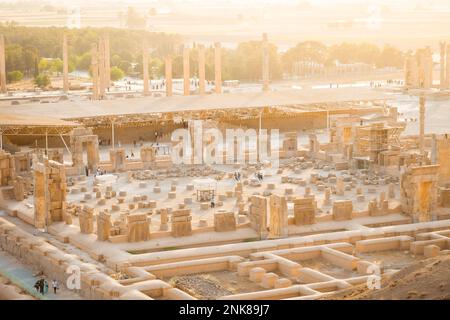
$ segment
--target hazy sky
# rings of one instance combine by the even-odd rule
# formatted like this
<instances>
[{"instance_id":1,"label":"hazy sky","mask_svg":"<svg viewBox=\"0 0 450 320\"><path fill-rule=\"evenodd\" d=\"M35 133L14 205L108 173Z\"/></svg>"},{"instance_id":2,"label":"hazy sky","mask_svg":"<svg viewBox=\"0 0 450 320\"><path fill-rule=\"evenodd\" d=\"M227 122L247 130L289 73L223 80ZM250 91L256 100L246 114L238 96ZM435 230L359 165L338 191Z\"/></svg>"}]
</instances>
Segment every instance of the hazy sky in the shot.
<instances>
[{"instance_id":1,"label":"hazy sky","mask_svg":"<svg viewBox=\"0 0 450 320\"><path fill-rule=\"evenodd\" d=\"M328 43L334 43L346 41L367 41L379 44L393 44L406 49L425 45L436 46L441 39L450 42L450 0L94 0L0 0L0 11L4 3L19 2L30 2L40 4L36 6L24 5L14 10L6 9L0 12L0 22L12 21L29 26L68 26L69 15L62 13L65 7L71 12L79 12L79 27L126 27L125 23L118 18L120 14L125 12L128 6L134 6L139 14L148 14L151 8L156 9L156 15L148 16L146 29L150 31L176 33L183 35L189 41L221 41L225 43L233 43L259 38L263 32L268 33L270 40L282 47L290 46L301 41L316 40ZM41 10L39 5L51 3L62 11L54 12Z\"/></svg>"}]
</instances>

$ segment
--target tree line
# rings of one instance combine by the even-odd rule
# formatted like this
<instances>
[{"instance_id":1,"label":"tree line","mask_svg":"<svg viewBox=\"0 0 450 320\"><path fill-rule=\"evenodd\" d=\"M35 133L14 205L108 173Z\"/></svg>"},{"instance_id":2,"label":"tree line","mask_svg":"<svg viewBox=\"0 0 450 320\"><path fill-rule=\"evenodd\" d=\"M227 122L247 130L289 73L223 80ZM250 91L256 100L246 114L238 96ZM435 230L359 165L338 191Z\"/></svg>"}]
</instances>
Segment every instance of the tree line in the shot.
<instances>
[{"instance_id":1,"label":"tree line","mask_svg":"<svg viewBox=\"0 0 450 320\"><path fill-rule=\"evenodd\" d=\"M182 77L182 51L183 39L180 35L126 29L106 28L93 28L71 29L56 27L25 27L12 23L0 25L0 34L5 35L6 49L6 67L9 81L16 81L24 77L36 77L41 74L52 74L62 72L62 39L64 34L68 36L69 50L69 70L89 71L91 60L90 50L93 43L97 42L100 36L108 34L110 39L111 76L114 81L126 76L142 77L142 45L145 40L150 47L149 75L153 80L164 77L164 58L170 54L173 58L173 72L175 78ZM402 68L405 53L390 45L382 47L367 43L343 43L329 46L315 41L301 42L283 53L273 44L269 44L270 77L274 80L281 79L284 75L291 76L295 64L301 61L313 62L330 68L338 62L342 64L363 63L379 68L389 67ZM222 78L226 80L259 81L262 77L262 41L248 41L240 43L234 48L222 48ZM206 79L214 80L214 46L206 47ZM198 76L197 50L194 42L190 56L191 76Z\"/></svg>"}]
</instances>

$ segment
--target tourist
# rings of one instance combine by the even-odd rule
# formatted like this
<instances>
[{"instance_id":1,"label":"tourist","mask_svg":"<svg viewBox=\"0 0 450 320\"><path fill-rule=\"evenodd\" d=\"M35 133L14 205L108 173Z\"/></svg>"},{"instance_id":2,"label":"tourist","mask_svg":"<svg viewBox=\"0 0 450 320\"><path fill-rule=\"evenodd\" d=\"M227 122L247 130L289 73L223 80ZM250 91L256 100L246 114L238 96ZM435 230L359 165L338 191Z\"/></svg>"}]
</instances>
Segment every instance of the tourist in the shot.
<instances>
[{"instance_id":1,"label":"tourist","mask_svg":"<svg viewBox=\"0 0 450 320\"><path fill-rule=\"evenodd\" d=\"M52 280L52 285L55 296L57 293L57 289L59 289L59 285L57 280L55 279Z\"/></svg>"},{"instance_id":2,"label":"tourist","mask_svg":"<svg viewBox=\"0 0 450 320\"><path fill-rule=\"evenodd\" d=\"M35 287L38 291L40 294L44 294L44 278L39 279L36 283L35 286Z\"/></svg>"},{"instance_id":3,"label":"tourist","mask_svg":"<svg viewBox=\"0 0 450 320\"><path fill-rule=\"evenodd\" d=\"M37 292L41 292L41 285L40 280L37 280L35 283L34 288L35 288Z\"/></svg>"},{"instance_id":4,"label":"tourist","mask_svg":"<svg viewBox=\"0 0 450 320\"><path fill-rule=\"evenodd\" d=\"M48 293L48 289L49 287L48 283L44 278L43 283L44 294L47 294Z\"/></svg>"}]
</instances>

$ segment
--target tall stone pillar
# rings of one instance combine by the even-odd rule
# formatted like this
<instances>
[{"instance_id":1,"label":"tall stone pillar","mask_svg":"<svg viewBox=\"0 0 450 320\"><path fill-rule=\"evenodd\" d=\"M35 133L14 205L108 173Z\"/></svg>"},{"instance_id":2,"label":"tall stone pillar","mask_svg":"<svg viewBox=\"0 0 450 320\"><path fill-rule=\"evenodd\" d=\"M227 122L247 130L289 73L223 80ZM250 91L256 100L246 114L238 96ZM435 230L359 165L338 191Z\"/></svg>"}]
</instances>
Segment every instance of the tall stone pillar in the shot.
<instances>
[{"instance_id":1,"label":"tall stone pillar","mask_svg":"<svg viewBox=\"0 0 450 320\"><path fill-rule=\"evenodd\" d=\"M443 90L446 88L446 52L447 46L445 42L441 42L440 45L440 89Z\"/></svg>"},{"instance_id":2,"label":"tall stone pillar","mask_svg":"<svg viewBox=\"0 0 450 320\"><path fill-rule=\"evenodd\" d=\"M147 42L144 42L143 45L143 53L142 51L143 59L143 91L144 95L148 95L149 93L149 71L148 67L149 63L148 50Z\"/></svg>"},{"instance_id":3,"label":"tall stone pillar","mask_svg":"<svg viewBox=\"0 0 450 320\"><path fill-rule=\"evenodd\" d=\"M262 73L263 87L263 91L268 91L269 89L269 54L268 49L267 34L263 32L263 41L262 46L263 54Z\"/></svg>"},{"instance_id":4,"label":"tall stone pillar","mask_svg":"<svg viewBox=\"0 0 450 320\"><path fill-rule=\"evenodd\" d=\"M221 67L221 46L219 42L215 43L215 92L218 93L222 93L222 86Z\"/></svg>"},{"instance_id":5,"label":"tall stone pillar","mask_svg":"<svg viewBox=\"0 0 450 320\"><path fill-rule=\"evenodd\" d=\"M188 48L183 48L183 91L185 96L188 96L190 93L190 72L189 55L190 49Z\"/></svg>"},{"instance_id":6,"label":"tall stone pillar","mask_svg":"<svg viewBox=\"0 0 450 320\"><path fill-rule=\"evenodd\" d=\"M449 89L450 89L450 44L448 44L446 50L446 88Z\"/></svg>"},{"instance_id":7,"label":"tall stone pillar","mask_svg":"<svg viewBox=\"0 0 450 320\"><path fill-rule=\"evenodd\" d=\"M68 35L64 34L63 39L63 91L68 93L69 89L68 70L68 47L67 36Z\"/></svg>"},{"instance_id":8,"label":"tall stone pillar","mask_svg":"<svg viewBox=\"0 0 450 320\"><path fill-rule=\"evenodd\" d=\"M166 96L168 97L172 96L172 89L173 91L172 84L172 57L169 56L165 58L165 78L166 92Z\"/></svg>"},{"instance_id":9,"label":"tall stone pillar","mask_svg":"<svg viewBox=\"0 0 450 320\"><path fill-rule=\"evenodd\" d=\"M424 53L424 70L423 68L424 76L423 74L424 88L428 89L432 88L433 76L433 63L431 49L427 47Z\"/></svg>"},{"instance_id":10,"label":"tall stone pillar","mask_svg":"<svg viewBox=\"0 0 450 320\"><path fill-rule=\"evenodd\" d=\"M420 154L423 154L424 152L424 139L425 123L424 125L425 119L425 99L422 95L419 100L419 113L420 117L419 122L420 120L419 139L419 144Z\"/></svg>"},{"instance_id":11,"label":"tall stone pillar","mask_svg":"<svg viewBox=\"0 0 450 320\"><path fill-rule=\"evenodd\" d=\"M106 74L105 53L105 40L102 36L99 41L98 50L98 58L99 80L99 98L102 99L105 97L105 90L107 79Z\"/></svg>"},{"instance_id":12,"label":"tall stone pillar","mask_svg":"<svg viewBox=\"0 0 450 320\"><path fill-rule=\"evenodd\" d=\"M199 94L201 94L201 95L205 94L205 49L204 45L199 45L198 48L198 58L199 78Z\"/></svg>"},{"instance_id":13,"label":"tall stone pillar","mask_svg":"<svg viewBox=\"0 0 450 320\"><path fill-rule=\"evenodd\" d=\"M7 92L6 81L6 62L5 45L4 36L0 34L0 91L1 93L5 93Z\"/></svg>"},{"instance_id":14,"label":"tall stone pillar","mask_svg":"<svg viewBox=\"0 0 450 320\"><path fill-rule=\"evenodd\" d=\"M92 83L92 100L98 100L99 98L99 73L98 52L98 47L96 43L92 44L91 53L91 63Z\"/></svg>"},{"instance_id":15,"label":"tall stone pillar","mask_svg":"<svg viewBox=\"0 0 450 320\"><path fill-rule=\"evenodd\" d=\"M104 44L105 52L104 50L105 72L105 87L108 88L111 86L111 82L110 80L111 78L110 73L111 75L110 58L110 41L109 35L105 35L104 38Z\"/></svg>"}]
</instances>

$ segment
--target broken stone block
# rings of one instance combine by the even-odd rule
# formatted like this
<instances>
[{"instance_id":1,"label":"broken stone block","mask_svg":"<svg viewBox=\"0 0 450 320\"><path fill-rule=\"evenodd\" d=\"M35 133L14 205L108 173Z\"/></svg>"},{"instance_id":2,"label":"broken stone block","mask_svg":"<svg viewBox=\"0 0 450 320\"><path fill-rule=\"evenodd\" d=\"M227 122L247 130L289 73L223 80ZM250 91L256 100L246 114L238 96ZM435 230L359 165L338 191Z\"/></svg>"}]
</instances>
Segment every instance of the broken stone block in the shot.
<instances>
[{"instance_id":1,"label":"broken stone block","mask_svg":"<svg viewBox=\"0 0 450 320\"><path fill-rule=\"evenodd\" d=\"M147 188L147 183L145 182L140 182L139 184L139 188Z\"/></svg>"},{"instance_id":2,"label":"broken stone block","mask_svg":"<svg viewBox=\"0 0 450 320\"><path fill-rule=\"evenodd\" d=\"M126 197L127 196L127 192L125 191L119 191L119 197Z\"/></svg>"},{"instance_id":3,"label":"broken stone block","mask_svg":"<svg viewBox=\"0 0 450 320\"><path fill-rule=\"evenodd\" d=\"M439 246L435 245L429 245L424 247L424 256L427 258L431 258L439 255L440 251L441 250Z\"/></svg>"},{"instance_id":4,"label":"broken stone block","mask_svg":"<svg viewBox=\"0 0 450 320\"><path fill-rule=\"evenodd\" d=\"M176 197L176 192L171 191L171 192L168 193L168 198L171 199L175 199Z\"/></svg>"},{"instance_id":5,"label":"broken stone block","mask_svg":"<svg viewBox=\"0 0 450 320\"><path fill-rule=\"evenodd\" d=\"M337 200L333 202L333 219L337 221L346 220L350 220L352 216L353 206L352 201L350 200Z\"/></svg>"},{"instance_id":6,"label":"broken stone block","mask_svg":"<svg viewBox=\"0 0 450 320\"><path fill-rule=\"evenodd\" d=\"M260 267L255 267L249 270L249 277L250 281L255 282L261 282L263 277L266 273L266 270Z\"/></svg>"},{"instance_id":7,"label":"broken stone block","mask_svg":"<svg viewBox=\"0 0 450 320\"><path fill-rule=\"evenodd\" d=\"M200 210L208 210L210 207L210 203L206 202L202 202L200 205Z\"/></svg>"},{"instance_id":8,"label":"broken stone block","mask_svg":"<svg viewBox=\"0 0 450 320\"><path fill-rule=\"evenodd\" d=\"M275 284L279 277L277 274L270 272L271 273L267 273L262 276L261 283L262 287L269 289L274 288Z\"/></svg>"},{"instance_id":9,"label":"broken stone block","mask_svg":"<svg viewBox=\"0 0 450 320\"><path fill-rule=\"evenodd\" d=\"M275 281L274 286L275 290L277 288L283 288L290 287L292 285L292 281L286 278L280 278L276 280Z\"/></svg>"}]
</instances>

